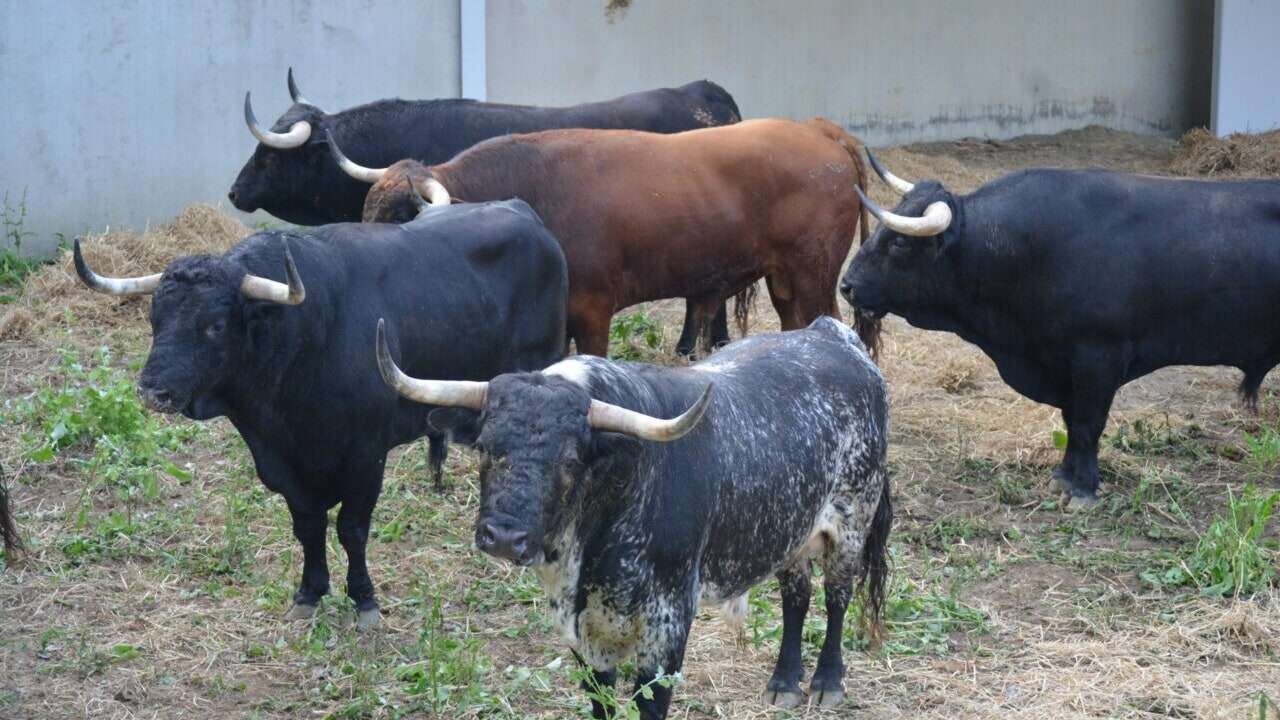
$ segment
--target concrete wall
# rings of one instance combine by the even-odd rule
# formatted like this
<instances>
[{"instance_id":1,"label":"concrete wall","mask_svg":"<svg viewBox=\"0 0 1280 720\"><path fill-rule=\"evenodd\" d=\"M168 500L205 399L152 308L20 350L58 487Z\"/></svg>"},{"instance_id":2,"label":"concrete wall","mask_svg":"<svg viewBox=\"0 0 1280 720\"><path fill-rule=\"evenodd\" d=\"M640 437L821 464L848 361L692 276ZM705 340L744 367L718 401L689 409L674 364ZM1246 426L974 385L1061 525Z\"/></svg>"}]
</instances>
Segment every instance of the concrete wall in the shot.
<instances>
[{"instance_id":1,"label":"concrete wall","mask_svg":"<svg viewBox=\"0 0 1280 720\"><path fill-rule=\"evenodd\" d=\"M492 101L573 103L656 86L674 85L705 77L721 83L735 96L745 116L826 117L843 125L873 145L972 136L1003 138L1028 133L1054 132L1095 123L1141 132L1173 133L1208 122L1214 6L1209 0L982 0L978 2L942 2L938 0L735 0L731 1L634 0L631 8L608 19L599 4L574 0L488 0L488 96Z\"/></svg>"},{"instance_id":2,"label":"concrete wall","mask_svg":"<svg viewBox=\"0 0 1280 720\"><path fill-rule=\"evenodd\" d=\"M7 191L12 205L25 189L30 213L25 226L38 234L24 250L49 250L57 232L69 236L108 225L138 227L167 220L192 201L223 203L232 180L256 144L242 122L244 91L251 90L259 120L267 125L289 106L284 74L291 64L304 95L324 108L333 110L387 96L422 97L456 96L459 91L458 0L291 0L230 0L191 2L168 0L2 0L0 7L0 197Z\"/></svg>"},{"instance_id":3,"label":"concrete wall","mask_svg":"<svg viewBox=\"0 0 1280 720\"><path fill-rule=\"evenodd\" d=\"M1276 41L1280 32L1280 3L1275 0L1218 0L1217 6L1212 123L1213 131L1220 136L1236 132L1258 132L1280 128L1280 77L1276 74L1280 66L1280 44Z\"/></svg>"}]
</instances>

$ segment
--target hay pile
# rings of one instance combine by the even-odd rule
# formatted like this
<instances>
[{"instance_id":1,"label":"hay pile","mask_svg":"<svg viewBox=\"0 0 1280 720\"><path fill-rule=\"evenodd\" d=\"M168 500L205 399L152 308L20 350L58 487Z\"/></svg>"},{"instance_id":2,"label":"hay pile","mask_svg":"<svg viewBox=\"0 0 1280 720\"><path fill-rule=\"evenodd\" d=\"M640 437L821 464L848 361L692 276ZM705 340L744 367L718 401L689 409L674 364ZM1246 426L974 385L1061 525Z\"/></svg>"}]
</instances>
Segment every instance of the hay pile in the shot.
<instances>
[{"instance_id":1,"label":"hay pile","mask_svg":"<svg viewBox=\"0 0 1280 720\"><path fill-rule=\"evenodd\" d=\"M1236 133L1224 138L1218 138L1205 128L1195 128L1183 135L1169 169L1174 173L1187 176L1222 177L1280 177L1280 129L1262 133Z\"/></svg>"},{"instance_id":2,"label":"hay pile","mask_svg":"<svg viewBox=\"0 0 1280 720\"><path fill-rule=\"evenodd\" d=\"M186 208L171 222L140 233L117 231L83 237L81 245L87 261L99 273L111 276L135 276L160 272L175 257L196 254L220 254L251 233L250 229L235 219L208 205L195 204ZM80 282L74 270L71 251L67 250L56 261L29 278L20 297L0 319L0 340L23 340L45 334L71 320L108 331L130 325L145 327L148 300L138 297L111 299L87 290Z\"/></svg>"}]
</instances>

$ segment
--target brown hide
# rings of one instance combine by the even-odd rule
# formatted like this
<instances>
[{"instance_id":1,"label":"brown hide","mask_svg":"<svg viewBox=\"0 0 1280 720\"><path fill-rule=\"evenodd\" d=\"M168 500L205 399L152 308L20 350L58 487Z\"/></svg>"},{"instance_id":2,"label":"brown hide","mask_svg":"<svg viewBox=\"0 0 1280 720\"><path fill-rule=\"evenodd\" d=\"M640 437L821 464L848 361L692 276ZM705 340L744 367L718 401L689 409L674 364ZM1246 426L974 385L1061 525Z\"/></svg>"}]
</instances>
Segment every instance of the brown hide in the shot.
<instances>
[{"instance_id":1,"label":"brown hide","mask_svg":"<svg viewBox=\"0 0 1280 720\"><path fill-rule=\"evenodd\" d=\"M605 355L612 313L634 304L664 298L685 297L708 322L722 301L764 277L783 329L801 328L822 314L840 317L835 294L836 281L854 236L862 209L853 184L866 185L856 140L822 118L802 123L768 118L668 135L622 130L557 130L496 138L475 146L446 163L428 168L414 161L397 162L369 191L364 210L364 221L403 222L416 215L408 178L436 177L458 202L521 198L532 206L562 245L569 267L569 332L579 352Z\"/></svg>"}]
</instances>

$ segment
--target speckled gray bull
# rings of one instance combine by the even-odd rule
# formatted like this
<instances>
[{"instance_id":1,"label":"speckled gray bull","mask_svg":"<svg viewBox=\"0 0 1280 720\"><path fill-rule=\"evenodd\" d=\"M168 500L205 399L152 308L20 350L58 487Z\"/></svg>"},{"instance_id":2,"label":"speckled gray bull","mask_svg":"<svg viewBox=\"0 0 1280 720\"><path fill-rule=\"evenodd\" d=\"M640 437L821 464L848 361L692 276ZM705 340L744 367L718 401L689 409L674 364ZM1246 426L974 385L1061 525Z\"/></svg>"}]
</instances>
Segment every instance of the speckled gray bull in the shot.
<instances>
[{"instance_id":1,"label":"speckled gray bull","mask_svg":"<svg viewBox=\"0 0 1280 720\"><path fill-rule=\"evenodd\" d=\"M810 563L817 558L822 563L828 625L810 690L813 703L832 707L844 699L841 636L845 612L857 585L872 626L877 626L887 568L885 550L892 517L886 466L888 402L884 381L854 332L826 316L802 330L756 336L728 345L709 359L687 368L671 368L577 356L535 373L504 374L485 384L412 379L398 371L385 344L379 344L379 365L387 382L410 399L454 407L433 411L432 425L474 437L482 458L476 543L484 552L532 568L540 580L559 628L575 653L591 667L594 684L612 687L619 663L634 656L638 687L681 669L690 627L699 603L723 604L742 613L748 590L774 573L781 582L785 626L780 655L764 695L767 702L788 707L804 702L801 635L810 597ZM637 697L643 718L665 718L672 690L654 684L651 697ZM595 718L607 710L595 704Z\"/></svg>"}]
</instances>

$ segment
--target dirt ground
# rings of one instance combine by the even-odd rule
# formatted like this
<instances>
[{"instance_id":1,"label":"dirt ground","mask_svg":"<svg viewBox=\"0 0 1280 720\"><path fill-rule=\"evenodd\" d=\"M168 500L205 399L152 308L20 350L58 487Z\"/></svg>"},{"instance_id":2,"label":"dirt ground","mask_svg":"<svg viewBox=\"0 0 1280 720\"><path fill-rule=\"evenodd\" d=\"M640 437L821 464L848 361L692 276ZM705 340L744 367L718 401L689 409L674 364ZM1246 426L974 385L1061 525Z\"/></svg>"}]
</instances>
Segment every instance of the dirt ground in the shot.
<instances>
[{"instance_id":1,"label":"dirt ground","mask_svg":"<svg viewBox=\"0 0 1280 720\"><path fill-rule=\"evenodd\" d=\"M473 552L470 538L478 494L473 456L460 449L451 453L449 491L435 494L425 479L425 448L419 442L393 453L369 551L370 568L384 608L383 627L372 635L356 635L350 603L341 597L345 558L335 536L329 539L334 591L311 622L283 621L301 568L284 503L258 484L247 452L228 424L150 421L161 448L143 460L162 471L130 475L87 440L35 458L48 433L37 407L57 406L59 394L88 386L114 404L109 388L133 378L147 350L146 300L115 300L78 291L65 259L29 281L27 291L0 321L0 385L4 399L0 452L29 552L0 570L0 718L583 717L572 658L556 636L535 578ZM891 317L880 362L892 395L891 463L896 511L888 638L883 648L869 653L851 618L846 635L848 702L836 711L801 709L783 717L954 718L1280 718L1268 701L1280 699L1280 597L1273 585L1247 597L1223 599L1164 582L1246 484L1278 489L1275 468L1251 462L1246 436L1280 424L1274 378L1265 384L1260 412L1244 409L1235 396L1236 370L1172 367L1122 389L1103 440L1104 502L1089 513L1066 513L1048 487L1059 415L1010 391L981 352L950 335L916 330ZM877 154L894 172L909 179L935 178L962 192L1013 169L1032 166L1103 167L1167 174L1178 147L1174 141L1090 128L1000 142L969 140L885 149ZM696 622L672 718L763 718L777 715L759 701L776 655L782 617L772 582L753 592L746 628L740 636L710 612ZM173 228L137 238L93 245L94 258L125 264L139 253L160 264L189 224L200 223L203 248L227 247L245 231L200 208ZM670 362L683 305L667 301L643 308L661 327L660 362ZM811 673L824 621L817 599L806 625L806 662ZM763 292L753 308L751 333L777 328ZM877 182L872 195L889 207L894 197Z\"/></svg>"}]
</instances>

